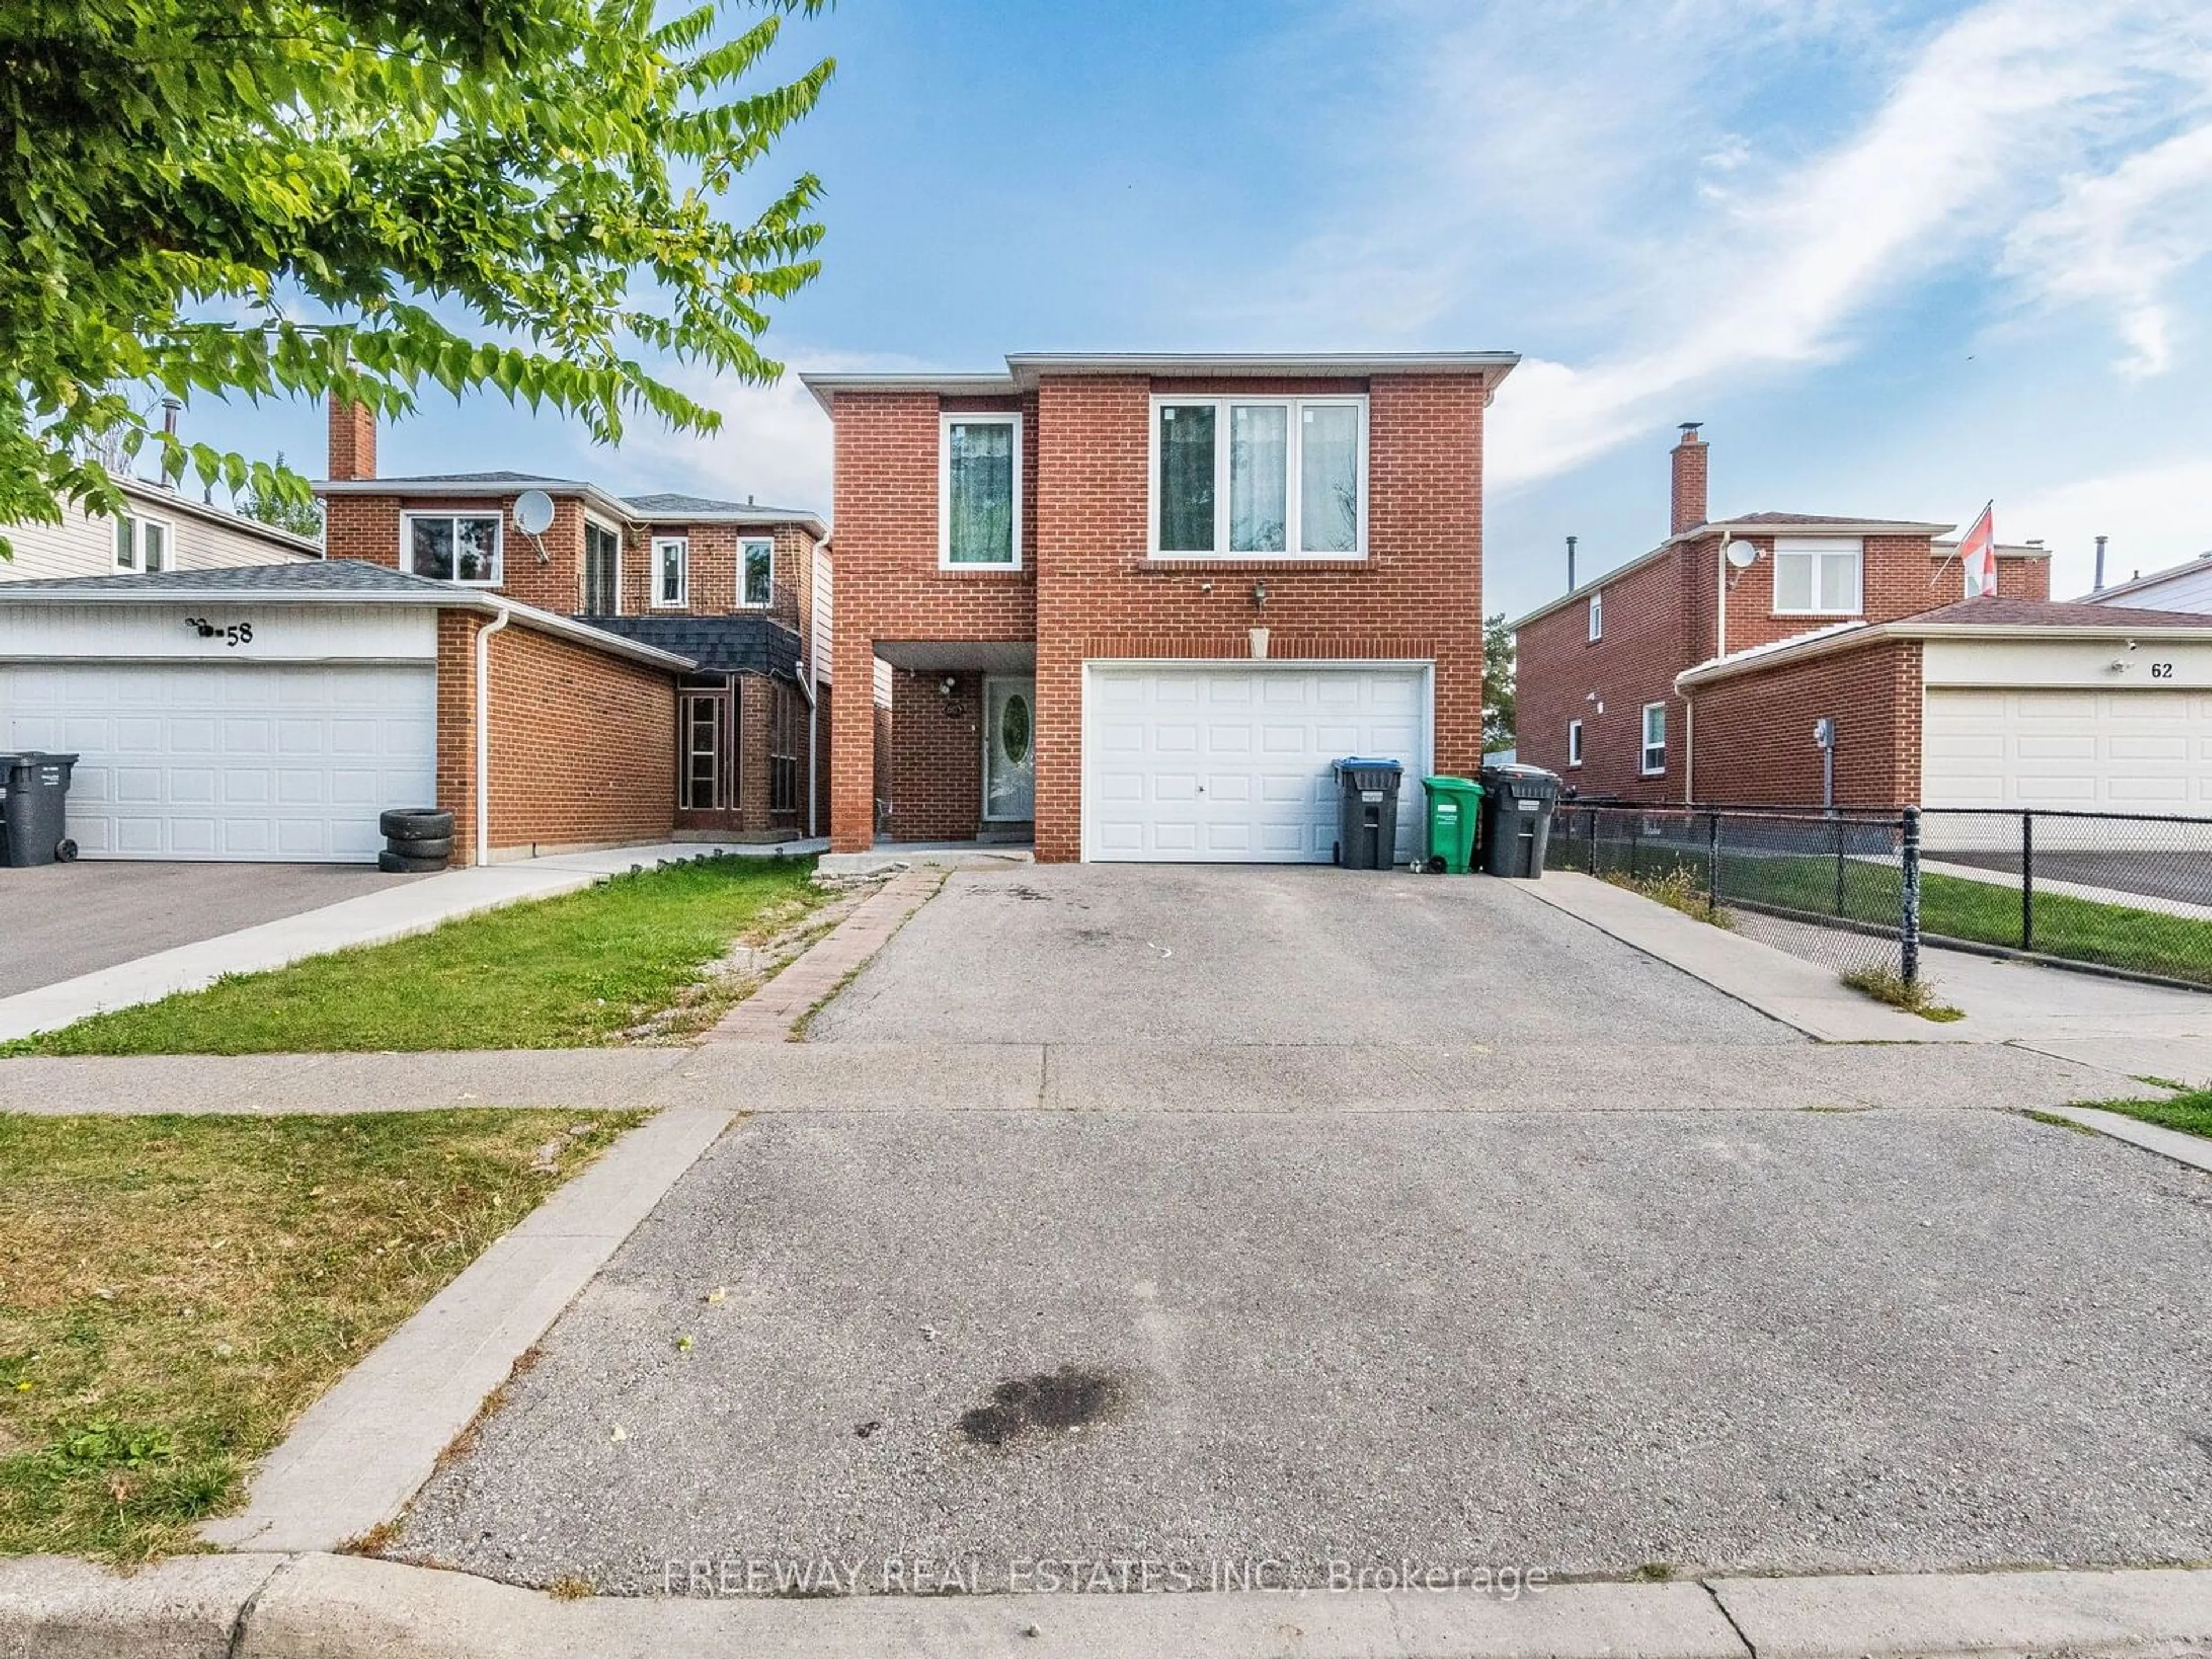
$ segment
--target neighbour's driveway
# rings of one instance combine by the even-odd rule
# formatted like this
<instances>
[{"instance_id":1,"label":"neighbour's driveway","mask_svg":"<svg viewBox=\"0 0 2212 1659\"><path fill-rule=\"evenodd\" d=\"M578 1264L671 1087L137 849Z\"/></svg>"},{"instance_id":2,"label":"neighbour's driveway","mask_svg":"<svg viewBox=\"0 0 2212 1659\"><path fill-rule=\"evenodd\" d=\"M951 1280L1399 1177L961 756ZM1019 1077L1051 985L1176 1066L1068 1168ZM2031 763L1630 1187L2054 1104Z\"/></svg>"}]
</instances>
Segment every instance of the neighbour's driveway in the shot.
<instances>
[{"instance_id":1,"label":"neighbour's driveway","mask_svg":"<svg viewBox=\"0 0 2212 1659\"><path fill-rule=\"evenodd\" d=\"M299 914L419 878L385 874L372 867L330 865L139 862L118 860L0 870L0 997L31 990L183 945Z\"/></svg>"},{"instance_id":2,"label":"neighbour's driveway","mask_svg":"<svg viewBox=\"0 0 2212 1659\"><path fill-rule=\"evenodd\" d=\"M957 873L808 1030L809 1041L1310 1045L1440 1044L1503 1039L1796 1044L1798 1035L1692 978L1516 890L1514 883L1299 866L1144 866L1103 865Z\"/></svg>"}]
</instances>

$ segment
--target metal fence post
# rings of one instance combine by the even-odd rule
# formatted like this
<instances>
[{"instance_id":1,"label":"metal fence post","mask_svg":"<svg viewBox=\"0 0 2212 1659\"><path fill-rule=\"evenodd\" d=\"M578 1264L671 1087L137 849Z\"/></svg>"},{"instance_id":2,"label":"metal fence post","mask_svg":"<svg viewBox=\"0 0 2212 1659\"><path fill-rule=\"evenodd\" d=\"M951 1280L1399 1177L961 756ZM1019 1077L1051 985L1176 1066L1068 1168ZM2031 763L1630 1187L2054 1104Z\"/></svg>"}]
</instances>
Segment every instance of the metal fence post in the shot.
<instances>
[{"instance_id":1,"label":"metal fence post","mask_svg":"<svg viewBox=\"0 0 2212 1659\"><path fill-rule=\"evenodd\" d=\"M1834 845L1834 915L1840 919L1844 915L1845 897L1845 854L1844 824L1841 818L1833 818L1832 833Z\"/></svg>"},{"instance_id":2,"label":"metal fence post","mask_svg":"<svg viewBox=\"0 0 2212 1659\"><path fill-rule=\"evenodd\" d=\"M1632 819L1628 864L1628 874L1632 882L1639 873L1639 857L1641 820L1640 816Z\"/></svg>"},{"instance_id":3,"label":"metal fence post","mask_svg":"<svg viewBox=\"0 0 2212 1659\"><path fill-rule=\"evenodd\" d=\"M1901 847L1902 901L1900 923L1900 977L1908 987L1917 983L1918 976L1921 921L1921 816L1918 807L1910 806L1903 811Z\"/></svg>"},{"instance_id":4,"label":"metal fence post","mask_svg":"<svg viewBox=\"0 0 2212 1659\"><path fill-rule=\"evenodd\" d=\"M2023 951L2033 950L2033 813L2024 811L2021 815L2021 889L2022 908L2021 936Z\"/></svg>"},{"instance_id":5,"label":"metal fence post","mask_svg":"<svg viewBox=\"0 0 2212 1659\"><path fill-rule=\"evenodd\" d=\"M1720 872L1721 823L1719 812L1714 811L1708 814L1707 877L1709 916L1717 916L1717 901Z\"/></svg>"},{"instance_id":6,"label":"metal fence post","mask_svg":"<svg viewBox=\"0 0 2212 1659\"><path fill-rule=\"evenodd\" d=\"M1594 808L1585 813L1588 823L1587 844L1588 874L1596 877L1598 866L1596 839L1598 825L1598 814Z\"/></svg>"}]
</instances>

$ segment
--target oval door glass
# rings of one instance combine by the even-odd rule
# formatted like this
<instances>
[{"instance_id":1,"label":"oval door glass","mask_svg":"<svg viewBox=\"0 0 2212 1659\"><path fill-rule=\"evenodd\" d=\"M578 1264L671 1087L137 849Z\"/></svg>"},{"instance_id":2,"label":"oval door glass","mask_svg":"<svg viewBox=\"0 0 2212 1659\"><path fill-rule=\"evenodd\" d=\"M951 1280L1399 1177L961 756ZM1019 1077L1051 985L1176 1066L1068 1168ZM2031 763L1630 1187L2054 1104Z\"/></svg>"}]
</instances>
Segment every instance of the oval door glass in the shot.
<instances>
[{"instance_id":1,"label":"oval door glass","mask_svg":"<svg viewBox=\"0 0 2212 1659\"><path fill-rule=\"evenodd\" d=\"M984 818L1000 822L1027 821L1034 817L1034 682L1030 679L992 679L987 682Z\"/></svg>"}]
</instances>

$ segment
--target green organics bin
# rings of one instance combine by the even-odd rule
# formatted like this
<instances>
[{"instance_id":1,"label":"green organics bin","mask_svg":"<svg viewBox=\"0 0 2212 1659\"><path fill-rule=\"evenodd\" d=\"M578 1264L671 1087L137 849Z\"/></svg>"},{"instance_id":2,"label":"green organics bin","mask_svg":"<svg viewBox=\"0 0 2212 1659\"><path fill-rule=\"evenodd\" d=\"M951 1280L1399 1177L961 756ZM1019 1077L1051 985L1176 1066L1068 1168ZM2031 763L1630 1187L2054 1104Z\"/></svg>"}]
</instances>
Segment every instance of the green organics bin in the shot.
<instances>
[{"instance_id":1,"label":"green organics bin","mask_svg":"<svg viewBox=\"0 0 2212 1659\"><path fill-rule=\"evenodd\" d=\"M1427 868L1431 873L1463 874L1469 871L1476 843L1483 788L1480 783L1458 776L1436 775L1423 778L1427 803L1425 852Z\"/></svg>"}]
</instances>

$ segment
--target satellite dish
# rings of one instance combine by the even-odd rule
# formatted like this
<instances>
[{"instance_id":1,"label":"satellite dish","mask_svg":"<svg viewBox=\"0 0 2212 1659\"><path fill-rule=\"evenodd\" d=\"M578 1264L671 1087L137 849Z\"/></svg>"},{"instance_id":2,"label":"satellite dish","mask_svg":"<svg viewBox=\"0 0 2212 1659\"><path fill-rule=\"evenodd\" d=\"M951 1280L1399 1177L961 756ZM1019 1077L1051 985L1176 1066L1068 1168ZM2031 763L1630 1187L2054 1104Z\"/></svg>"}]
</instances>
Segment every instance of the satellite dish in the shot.
<instances>
[{"instance_id":1,"label":"satellite dish","mask_svg":"<svg viewBox=\"0 0 2212 1659\"><path fill-rule=\"evenodd\" d=\"M1729 565L1735 569L1742 570L1755 563L1759 556L1759 552L1755 544L1747 540L1739 538L1728 543L1724 551L1724 556Z\"/></svg>"},{"instance_id":2,"label":"satellite dish","mask_svg":"<svg viewBox=\"0 0 2212 1659\"><path fill-rule=\"evenodd\" d=\"M514 521L520 531L533 537L541 534L551 526L555 515L555 505L550 496L544 490L533 489L523 492L516 497L513 508Z\"/></svg>"}]
</instances>

